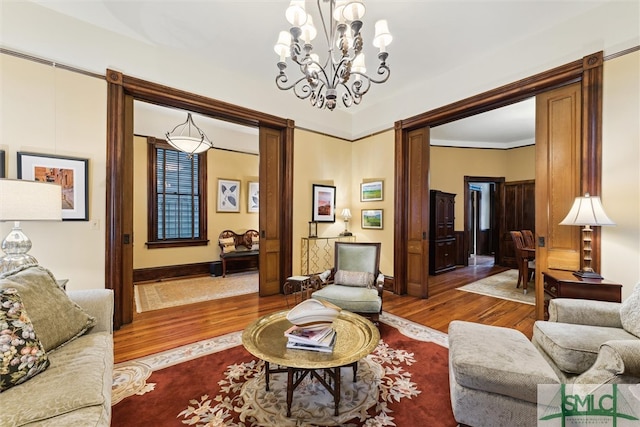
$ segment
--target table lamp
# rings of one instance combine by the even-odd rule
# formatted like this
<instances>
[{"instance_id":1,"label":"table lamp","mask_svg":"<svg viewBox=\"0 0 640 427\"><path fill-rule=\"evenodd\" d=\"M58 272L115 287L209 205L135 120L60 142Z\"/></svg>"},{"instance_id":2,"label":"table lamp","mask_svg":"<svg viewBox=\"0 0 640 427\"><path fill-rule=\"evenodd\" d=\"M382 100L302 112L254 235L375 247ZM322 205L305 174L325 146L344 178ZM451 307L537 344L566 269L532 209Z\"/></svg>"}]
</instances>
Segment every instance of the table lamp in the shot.
<instances>
[{"instance_id":1,"label":"table lamp","mask_svg":"<svg viewBox=\"0 0 640 427\"><path fill-rule=\"evenodd\" d=\"M591 196L587 192L584 197L576 197L572 206L568 214L560 223L560 225L574 225L583 226L582 232L583 240L583 266L581 270L574 272L577 277L596 279L602 279L603 277L592 269L591 264L592 257L591 252L592 231L591 226L616 225L606 214L601 203L600 197L596 196Z\"/></svg>"},{"instance_id":2,"label":"table lamp","mask_svg":"<svg viewBox=\"0 0 640 427\"><path fill-rule=\"evenodd\" d=\"M343 217L345 225L345 230L339 235L342 236L350 236L353 234L352 233L348 231L348 224L349 220L352 216L349 208L343 208L341 216Z\"/></svg>"},{"instance_id":3,"label":"table lamp","mask_svg":"<svg viewBox=\"0 0 640 427\"><path fill-rule=\"evenodd\" d=\"M27 253L32 247L31 241L23 232L20 226L20 221L49 221L62 219L62 209L61 186L49 183L22 180L0 179L0 221L15 221L12 229L2 242L1 247L6 256L0 258L0 274L4 273L25 265L38 265L37 259Z\"/></svg>"}]
</instances>

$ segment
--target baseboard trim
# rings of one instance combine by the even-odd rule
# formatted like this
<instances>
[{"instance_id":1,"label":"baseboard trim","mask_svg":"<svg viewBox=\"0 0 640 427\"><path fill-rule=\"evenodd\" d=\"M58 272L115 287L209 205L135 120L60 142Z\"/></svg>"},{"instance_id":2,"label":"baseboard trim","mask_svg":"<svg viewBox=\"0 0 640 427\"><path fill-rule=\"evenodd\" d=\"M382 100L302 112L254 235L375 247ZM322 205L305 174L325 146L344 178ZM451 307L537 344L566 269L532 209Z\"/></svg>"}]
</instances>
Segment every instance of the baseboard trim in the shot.
<instances>
[{"instance_id":1,"label":"baseboard trim","mask_svg":"<svg viewBox=\"0 0 640 427\"><path fill-rule=\"evenodd\" d=\"M197 263L178 265L155 267L138 269L134 269L133 274L133 281L135 282L158 281L163 279L180 278L184 277L208 275L210 274L210 267L213 262L203 262L201 263Z\"/></svg>"}]
</instances>

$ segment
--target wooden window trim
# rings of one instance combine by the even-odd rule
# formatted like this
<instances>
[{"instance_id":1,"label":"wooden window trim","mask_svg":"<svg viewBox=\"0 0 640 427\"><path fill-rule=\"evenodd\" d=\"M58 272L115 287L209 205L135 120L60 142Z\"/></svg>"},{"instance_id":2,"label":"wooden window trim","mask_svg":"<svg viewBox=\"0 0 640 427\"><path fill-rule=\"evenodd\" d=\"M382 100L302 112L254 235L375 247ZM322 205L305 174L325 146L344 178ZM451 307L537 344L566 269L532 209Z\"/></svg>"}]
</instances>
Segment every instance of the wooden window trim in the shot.
<instances>
[{"instance_id":1,"label":"wooden window trim","mask_svg":"<svg viewBox=\"0 0 640 427\"><path fill-rule=\"evenodd\" d=\"M146 245L148 249L171 248L181 247L202 246L208 245L207 226L207 157L206 152L198 156L199 165L198 163L199 177L198 190L200 195L199 214L199 233L200 237L196 239L177 239L157 240L158 225L156 220L157 216L156 211L156 203L157 195L155 190L156 186L155 153L156 148L175 150L175 148L168 144L166 141L152 137L148 137L147 162L147 169L148 185L147 189L148 209L148 233Z\"/></svg>"}]
</instances>

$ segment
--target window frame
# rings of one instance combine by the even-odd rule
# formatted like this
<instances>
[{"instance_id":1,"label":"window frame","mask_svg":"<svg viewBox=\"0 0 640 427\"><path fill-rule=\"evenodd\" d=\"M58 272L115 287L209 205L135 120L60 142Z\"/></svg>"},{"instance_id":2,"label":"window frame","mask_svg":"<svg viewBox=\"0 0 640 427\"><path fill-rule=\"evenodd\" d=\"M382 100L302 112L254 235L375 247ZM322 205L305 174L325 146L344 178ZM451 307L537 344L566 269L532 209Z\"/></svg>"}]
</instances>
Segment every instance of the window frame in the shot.
<instances>
[{"instance_id":1,"label":"window frame","mask_svg":"<svg viewBox=\"0 0 640 427\"><path fill-rule=\"evenodd\" d=\"M148 233L146 245L148 249L199 246L204 246L209 244L207 233L207 152L199 154L194 154L198 160L198 191L200 196L199 203L199 212L198 216L199 226L199 238L180 238L160 240L157 238L158 228L158 224L157 220L158 216L157 201L158 197L157 188L157 170L156 166L157 154L157 148L168 150L179 151L163 140L152 137L147 138L148 143L147 150L147 169L148 185L147 189L148 225L147 224Z\"/></svg>"}]
</instances>

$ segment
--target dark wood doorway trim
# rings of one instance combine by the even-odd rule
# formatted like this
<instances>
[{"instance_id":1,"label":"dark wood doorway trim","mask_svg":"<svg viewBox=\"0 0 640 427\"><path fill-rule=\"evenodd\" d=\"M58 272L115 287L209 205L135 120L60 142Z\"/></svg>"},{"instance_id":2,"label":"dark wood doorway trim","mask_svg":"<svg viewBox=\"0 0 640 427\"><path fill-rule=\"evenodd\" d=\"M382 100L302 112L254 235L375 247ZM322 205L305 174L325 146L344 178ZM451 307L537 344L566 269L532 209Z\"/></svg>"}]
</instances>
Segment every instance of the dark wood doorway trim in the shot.
<instances>
[{"instance_id":1,"label":"dark wood doorway trim","mask_svg":"<svg viewBox=\"0 0 640 427\"><path fill-rule=\"evenodd\" d=\"M409 159L402 154L407 152L407 133L422 128L427 129L497 108L515 103L551 89L575 82L581 82L583 95L582 140L582 191L600 195L601 183L602 92L602 72L603 56L602 52L597 52L581 59L475 96L399 121L395 123L395 182L394 275L397 280L393 289L400 294L406 289L407 265L407 238L403 235L415 212L409 212L405 207L418 204L408 199L410 194L419 194L411 191L411 186L420 185L428 186L428 181L421 183L410 182L410 177L406 172L409 168ZM600 236L598 231L593 240L595 259L595 269L599 268ZM425 276L421 289L415 296L428 295L428 276ZM429 150L430 141L428 136L425 141L425 150ZM428 200L423 200L421 205L428 209ZM424 253L424 258L428 260L428 253ZM428 230L424 230L424 235L428 236Z\"/></svg>"},{"instance_id":2,"label":"dark wood doorway trim","mask_svg":"<svg viewBox=\"0 0 640 427\"><path fill-rule=\"evenodd\" d=\"M277 193L282 195L276 220L280 235L281 262L277 268L279 277L291 276L292 236L293 140L292 121L202 96L128 76L113 70L107 70L106 77L108 86L107 97L106 208L105 279L106 287L114 290L115 303L114 324L115 329L132 321L133 316L132 281L132 203L132 168L131 143L133 136L133 100L140 100L158 105L186 110L214 118L248 126L258 127L261 134L263 129L268 128L280 132L279 144L282 175L279 188L264 188L264 194Z\"/></svg>"},{"instance_id":3,"label":"dark wood doorway trim","mask_svg":"<svg viewBox=\"0 0 640 427\"><path fill-rule=\"evenodd\" d=\"M491 220L490 218L492 233L492 246L494 249L494 262L499 259L499 252L498 237L500 232L499 227L501 215L500 202L502 195L503 185L505 181L505 177L488 177L464 176L464 251L466 255L466 265L470 251L471 235L470 235L473 225L473 219L471 201L471 194L470 183L493 183L495 186L491 202Z\"/></svg>"}]
</instances>

